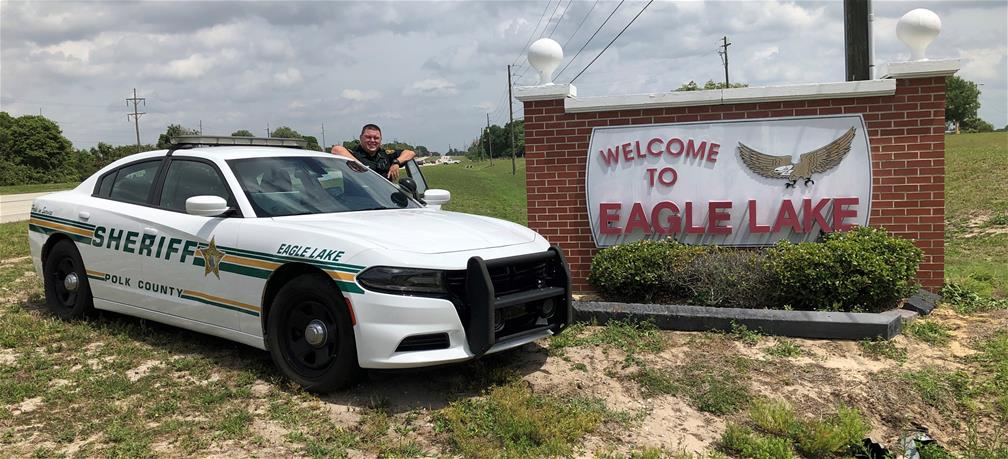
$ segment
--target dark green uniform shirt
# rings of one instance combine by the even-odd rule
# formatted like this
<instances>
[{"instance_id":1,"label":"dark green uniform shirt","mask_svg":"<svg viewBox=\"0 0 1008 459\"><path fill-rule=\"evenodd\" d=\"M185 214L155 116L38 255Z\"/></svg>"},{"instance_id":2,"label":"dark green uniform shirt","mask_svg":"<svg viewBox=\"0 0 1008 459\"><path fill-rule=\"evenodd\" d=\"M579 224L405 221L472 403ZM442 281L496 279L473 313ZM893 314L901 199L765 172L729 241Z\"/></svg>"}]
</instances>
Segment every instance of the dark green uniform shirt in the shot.
<instances>
[{"instance_id":1,"label":"dark green uniform shirt","mask_svg":"<svg viewBox=\"0 0 1008 459\"><path fill-rule=\"evenodd\" d=\"M401 154L403 150L395 150L390 152L380 149L372 155L365 150L362 145L358 145L355 149L350 152L363 164L384 177L387 177L391 166L394 162Z\"/></svg>"}]
</instances>

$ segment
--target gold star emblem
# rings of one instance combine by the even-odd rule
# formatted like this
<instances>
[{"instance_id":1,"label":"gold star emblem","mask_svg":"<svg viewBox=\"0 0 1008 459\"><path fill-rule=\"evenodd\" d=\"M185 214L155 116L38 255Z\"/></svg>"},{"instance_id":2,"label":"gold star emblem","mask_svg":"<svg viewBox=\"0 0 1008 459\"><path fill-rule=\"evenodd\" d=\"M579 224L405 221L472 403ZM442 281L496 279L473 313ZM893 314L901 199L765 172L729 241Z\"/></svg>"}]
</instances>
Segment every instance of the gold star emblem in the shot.
<instances>
[{"instance_id":1,"label":"gold star emblem","mask_svg":"<svg viewBox=\"0 0 1008 459\"><path fill-rule=\"evenodd\" d=\"M218 279L220 279L219 270L219 265L226 254L217 249L215 242L215 238L212 237L211 241L207 247L198 249L196 251L196 256L201 256L204 260L204 276L206 276L210 273L213 272Z\"/></svg>"}]
</instances>

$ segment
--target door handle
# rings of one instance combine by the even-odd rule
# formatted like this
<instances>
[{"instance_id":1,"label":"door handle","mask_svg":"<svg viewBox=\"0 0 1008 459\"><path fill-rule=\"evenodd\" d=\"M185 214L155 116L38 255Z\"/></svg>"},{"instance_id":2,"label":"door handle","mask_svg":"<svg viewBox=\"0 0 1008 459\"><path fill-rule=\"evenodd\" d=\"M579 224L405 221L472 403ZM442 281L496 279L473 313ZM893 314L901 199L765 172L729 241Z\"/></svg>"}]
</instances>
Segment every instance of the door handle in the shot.
<instances>
[{"instance_id":1,"label":"door handle","mask_svg":"<svg viewBox=\"0 0 1008 459\"><path fill-rule=\"evenodd\" d=\"M158 230L154 228L148 227L144 227L143 231L145 235L146 234L154 235L158 234Z\"/></svg>"},{"instance_id":2,"label":"door handle","mask_svg":"<svg viewBox=\"0 0 1008 459\"><path fill-rule=\"evenodd\" d=\"M90 217L90 213L86 211L83 211L79 212L79 218L83 220L88 220Z\"/></svg>"}]
</instances>

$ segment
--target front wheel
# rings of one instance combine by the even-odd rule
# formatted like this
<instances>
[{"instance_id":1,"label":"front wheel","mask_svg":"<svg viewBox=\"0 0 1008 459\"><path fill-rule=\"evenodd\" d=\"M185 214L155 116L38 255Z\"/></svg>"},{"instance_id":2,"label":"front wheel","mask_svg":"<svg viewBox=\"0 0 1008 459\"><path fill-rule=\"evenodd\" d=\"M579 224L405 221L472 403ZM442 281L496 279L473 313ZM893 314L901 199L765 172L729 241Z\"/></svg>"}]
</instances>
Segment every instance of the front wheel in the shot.
<instances>
[{"instance_id":1,"label":"front wheel","mask_svg":"<svg viewBox=\"0 0 1008 459\"><path fill-rule=\"evenodd\" d=\"M54 245L44 263L43 270L46 304L53 314L64 320L78 319L93 311L93 299L83 262L75 244L69 240L61 240Z\"/></svg>"},{"instance_id":2,"label":"front wheel","mask_svg":"<svg viewBox=\"0 0 1008 459\"><path fill-rule=\"evenodd\" d=\"M347 387L356 382L361 372L358 364L354 334L349 312L341 293L330 280L320 275L302 275L289 282L280 289L274 301L267 320L267 341L273 361L285 375L311 392L326 392Z\"/></svg>"}]
</instances>

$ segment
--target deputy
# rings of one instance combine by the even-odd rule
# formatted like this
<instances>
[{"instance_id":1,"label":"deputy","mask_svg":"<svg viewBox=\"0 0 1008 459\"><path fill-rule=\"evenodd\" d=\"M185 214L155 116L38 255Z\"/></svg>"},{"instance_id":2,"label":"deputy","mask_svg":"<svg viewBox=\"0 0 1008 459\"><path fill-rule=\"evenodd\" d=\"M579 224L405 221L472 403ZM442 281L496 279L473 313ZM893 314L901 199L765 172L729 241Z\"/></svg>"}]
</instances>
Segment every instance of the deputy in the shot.
<instances>
[{"instance_id":1,"label":"deputy","mask_svg":"<svg viewBox=\"0 0 1008 459\"><path fill-rule=\"evenodd\" d=\"M351 151L340 145L334 145L331 153L349 158L353 158L394 182L398 180L400 168L404 167L405 163L415 157L415 152L411 150L401 150L385 151L381 150L382 132L376 124L367 124L362 127L358 145Z\"/></svg>"}]
</instances>

